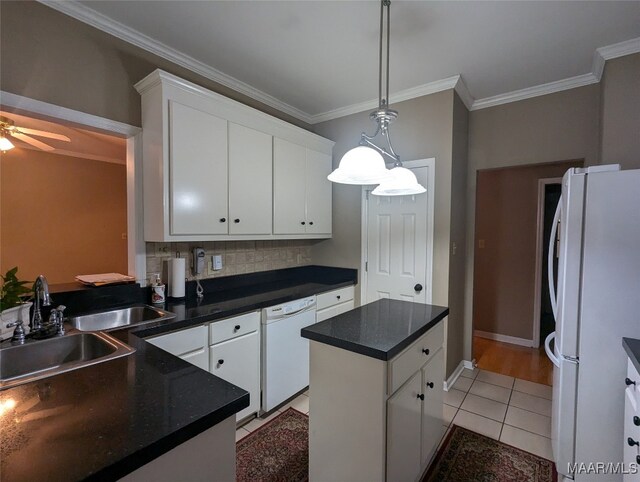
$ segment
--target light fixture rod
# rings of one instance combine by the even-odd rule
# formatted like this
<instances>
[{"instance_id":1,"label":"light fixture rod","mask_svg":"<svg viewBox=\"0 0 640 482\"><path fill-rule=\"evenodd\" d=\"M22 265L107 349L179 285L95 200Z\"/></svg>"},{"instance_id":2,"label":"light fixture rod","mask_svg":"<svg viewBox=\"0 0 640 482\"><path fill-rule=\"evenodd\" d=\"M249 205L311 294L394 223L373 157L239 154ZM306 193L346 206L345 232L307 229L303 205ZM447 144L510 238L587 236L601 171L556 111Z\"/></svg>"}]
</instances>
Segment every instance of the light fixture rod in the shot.
<instances>
[{"instance_id":1,"label":"light fixture rod","mask_svg":"<svg viewBox=\"0 0 640 482\"><path fill-rule=\"evenodd\" d=\"M386 82L385 80L386 88L386 95L385 99L387 107L389 104L389 81L390 47L390 0L383 0L383 4L387 7L387 30L386 41L387 45L386 60Z\"/></svg>"}]
</instances>

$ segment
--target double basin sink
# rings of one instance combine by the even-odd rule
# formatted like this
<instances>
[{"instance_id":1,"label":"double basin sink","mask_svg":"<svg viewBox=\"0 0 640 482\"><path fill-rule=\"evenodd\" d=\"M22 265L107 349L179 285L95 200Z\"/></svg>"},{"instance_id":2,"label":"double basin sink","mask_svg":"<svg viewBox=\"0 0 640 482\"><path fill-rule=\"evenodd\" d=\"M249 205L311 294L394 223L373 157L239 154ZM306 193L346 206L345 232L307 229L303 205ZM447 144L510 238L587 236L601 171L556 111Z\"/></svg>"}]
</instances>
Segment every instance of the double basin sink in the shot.
<instances>
[{"instance_id":1,"label":"double basin sink","mask_svg":"<svg viewBox=\"0 0 640 482\"><path fill-rule=\"evenodd\" d=\"M75 330L66 335L0 349L0 389L6 388L66 372L90 365L101 363L131 354L135 349L109 335L104 331L156 321L168 320L174 318L175 314L149 306L143 305L71 317L66 320Z\"/></svg>"}]
</instances>

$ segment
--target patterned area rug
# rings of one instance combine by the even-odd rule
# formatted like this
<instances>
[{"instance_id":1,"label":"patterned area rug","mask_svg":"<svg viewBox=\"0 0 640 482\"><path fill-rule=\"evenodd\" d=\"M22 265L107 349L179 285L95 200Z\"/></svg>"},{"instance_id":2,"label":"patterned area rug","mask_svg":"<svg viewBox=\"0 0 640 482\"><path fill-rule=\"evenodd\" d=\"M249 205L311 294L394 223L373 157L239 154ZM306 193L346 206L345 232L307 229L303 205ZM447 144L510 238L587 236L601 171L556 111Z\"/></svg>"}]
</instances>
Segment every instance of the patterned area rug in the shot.
<instances>
[{"instance_id":1,"label":"patterned area rug","mask_svg":"<svg viewBox=\"0 0 640 482\"><path fill-rule=\"evenodd\" d=\"M454 425L431 465L423 481L424 482L557 482L557 475L553 462L490 438Z\"/></svg>"},{"instance_id":2,"label":"patterned area rug","mask_svg":"<svg viewBox=\"0 0 640 482\"><path fill-rule=\"evenodd\" d=\"M240 440L236 445L236 480L240 482L304 482L308 480L308 416L290 407L283 413Z\"/></svg>"}]
</instances>

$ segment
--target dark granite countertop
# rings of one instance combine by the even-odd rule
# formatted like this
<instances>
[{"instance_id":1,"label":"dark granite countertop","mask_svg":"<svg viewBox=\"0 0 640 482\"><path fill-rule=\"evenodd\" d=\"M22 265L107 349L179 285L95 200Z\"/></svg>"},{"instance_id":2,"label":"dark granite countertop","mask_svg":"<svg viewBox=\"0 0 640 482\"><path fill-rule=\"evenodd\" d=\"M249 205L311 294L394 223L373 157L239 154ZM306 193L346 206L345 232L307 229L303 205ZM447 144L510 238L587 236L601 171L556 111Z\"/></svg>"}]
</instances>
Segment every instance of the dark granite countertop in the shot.
<instances>
[{"instance_id":1,"label":"dark granite countertop","mask_svg":"<svg viewBox=\"0 0 640 482\"><path fill-rule=\"evenodd\" d=\"M177 313L176 319L109 332L137 350L131 355L0 391L0 478L2 482L33 480L113 480L123 476L236 413L249 405L249 393L144 341L144 337L197 325L356 283L357 271L337 268L305 267L203 281L206 296L199 302L194 295L194 286L187 284L187 300L166 303L165 309ZM56 304L65 304L73 315L82 312L147 301L145 290L133 285L93 288L70 286L71 290L57 289L52 296Z\"/></svg>"},{"instance_id":2,"label":"dark granite countertop","mask_svg":"<svg viewBox=\"0 0 640 482\"><path fill-rule=\"evenodd\" d=\"M448 315L449 309L445 307L386 299L382 299L302 329L301 333L303 337L377 359L388 360L392 358Z\"/></svg>"},{"instance_id":3,"label":"dark granite countertop","mask_svg":"<svg viewBox=\"0 0 640 482\"><path fill-rule=\"evenodd\" d=\"M622 338L622 345L628 356L631 361L638 372L640 373L640 340L636 339L628 338Z\"/></svg>"}]
</instances>

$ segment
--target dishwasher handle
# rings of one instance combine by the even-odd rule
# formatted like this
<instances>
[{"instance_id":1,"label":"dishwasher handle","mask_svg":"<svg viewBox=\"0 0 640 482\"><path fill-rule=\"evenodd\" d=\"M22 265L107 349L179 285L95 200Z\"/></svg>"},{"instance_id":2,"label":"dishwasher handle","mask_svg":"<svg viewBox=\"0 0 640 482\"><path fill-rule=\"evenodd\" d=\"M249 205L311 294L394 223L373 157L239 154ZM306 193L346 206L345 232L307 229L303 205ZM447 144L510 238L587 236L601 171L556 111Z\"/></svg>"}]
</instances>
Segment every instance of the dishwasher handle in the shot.
<instances>
[{"instance_id":1,"label":"dishwasher handle","mask_svg":"<svg viewBox=\"0 0 640 482\"><path fill-rule=\"evenodd\" d=\"M303 312L310 311L316 307L316 306L315 302L311 303L311 304L304 306L297 310L285 313L282 314L283 317L287 317L295 315Z\"/></svg>"}]
</instances>

